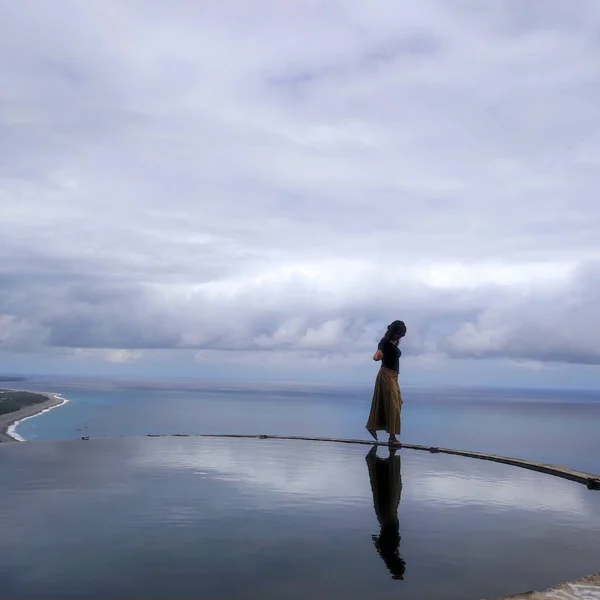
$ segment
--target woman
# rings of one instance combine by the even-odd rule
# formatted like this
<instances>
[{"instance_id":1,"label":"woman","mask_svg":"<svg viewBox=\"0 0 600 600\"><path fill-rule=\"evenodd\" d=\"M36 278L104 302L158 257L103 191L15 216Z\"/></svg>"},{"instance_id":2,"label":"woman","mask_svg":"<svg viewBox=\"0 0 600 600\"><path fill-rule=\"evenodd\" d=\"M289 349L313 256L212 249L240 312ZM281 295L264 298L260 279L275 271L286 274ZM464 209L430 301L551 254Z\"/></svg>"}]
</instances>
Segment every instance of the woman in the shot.
<instances>
[{"instance_id":1,"label":"woman","mask_svg":"<svg viewBox=\"0 0 600 600\"><path fill-rule=\"evenodd\" d=\"M371 408L369 418L366 427L370 434L377 440L377 431L382 430L389 434L389 445L400 447L400 443L396 436L400 434L401 426L400 414L402 403L398 382L400 351L398 344L400 340L406 333L406 327L403 321L395 321L388 326L386 333L379 343L377 352L373 355L373 360L383 362L376 379Z\"/></svg>"}]
</instances>

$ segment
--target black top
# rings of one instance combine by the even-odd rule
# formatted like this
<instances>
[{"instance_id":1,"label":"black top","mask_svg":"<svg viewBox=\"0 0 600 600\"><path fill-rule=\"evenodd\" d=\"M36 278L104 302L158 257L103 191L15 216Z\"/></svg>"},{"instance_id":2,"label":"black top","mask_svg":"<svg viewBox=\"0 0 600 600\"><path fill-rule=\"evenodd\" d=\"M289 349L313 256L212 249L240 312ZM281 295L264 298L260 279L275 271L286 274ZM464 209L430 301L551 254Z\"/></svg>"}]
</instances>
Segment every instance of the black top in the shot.
<instances>
[{"instance_id":1,"label":"black top","mask_svg":"<svg viewBox=\"0 0 600 600\"><path fill-rule=\"evenodd\" d=\"M383 352L382 367L384 367L399 372L399 359L401 355L401 352L397 345L396 345L390 341L383 339L379 342L378 349Z\"/></svg>"}]
</instances>

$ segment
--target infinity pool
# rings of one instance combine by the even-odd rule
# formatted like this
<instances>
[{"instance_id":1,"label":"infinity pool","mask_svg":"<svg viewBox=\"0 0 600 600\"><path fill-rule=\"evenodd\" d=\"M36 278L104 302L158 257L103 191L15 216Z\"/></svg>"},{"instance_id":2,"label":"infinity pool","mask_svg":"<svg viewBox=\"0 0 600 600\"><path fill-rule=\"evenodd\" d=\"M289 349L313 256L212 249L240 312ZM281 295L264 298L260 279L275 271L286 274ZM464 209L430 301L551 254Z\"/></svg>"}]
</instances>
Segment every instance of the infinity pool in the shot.
<instances>
[{"instance_id":1,"label":"infinity pool","mask_svg":"<svg viewBox=\"0 0 600 600\"><path fill-rule=\"evenodd\" d=\"M387 448L319 442L165 437L10 444L0 445L0 468L3 484L0 499L0 579L3 598L78 597L95 598L330 599L477 600L542 588L600 570L600 493L571 482L509 466L446 455L401 450L390 456Z\"/></svg>"}]
</instances>

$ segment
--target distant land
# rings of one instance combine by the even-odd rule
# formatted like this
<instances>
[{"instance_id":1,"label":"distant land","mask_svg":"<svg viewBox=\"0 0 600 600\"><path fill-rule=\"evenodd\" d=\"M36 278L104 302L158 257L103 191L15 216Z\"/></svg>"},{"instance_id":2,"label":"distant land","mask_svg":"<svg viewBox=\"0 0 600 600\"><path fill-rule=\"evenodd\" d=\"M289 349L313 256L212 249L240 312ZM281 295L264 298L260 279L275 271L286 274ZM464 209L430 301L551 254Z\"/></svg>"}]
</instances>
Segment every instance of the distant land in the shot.
<instances>
[{"instance_id":1,"label":"distant land","mask_svg":"<svg viewBox=\"0 0 600 600\"><path fill-rule=\"evenodd\" d=\"M48 396L44 394L31 392L0 389L0 415L2 415L20 410L25 407L32 406L38 404L44 403L48 401Z\"/></svg>"},{"instance_id":2,"label":"distant land","mask_svg":"<svg viewBox=\"0 0 600 600\"><path fill-rule=\"evenodd\" d=\"M28 379L24 377L6 376L0 376L0 382L13 382L28 381Z\"/></svg>"},{"instance_id":3,"label":"distant land","mask_svg":"<svg viewBox=\"0 0 600 600\"><path fill-rule=\"evenodd\" d=\"M15 441L15 438L10 435L8 431L11 425L19 420L33 416L49 408L61 405L64 401L59 395L52 394L23 391L0 389L0 442ZM19 379L20 382L25 379ZM1 380L6 382L6 379Z\"/></svg>"}]
</instances>

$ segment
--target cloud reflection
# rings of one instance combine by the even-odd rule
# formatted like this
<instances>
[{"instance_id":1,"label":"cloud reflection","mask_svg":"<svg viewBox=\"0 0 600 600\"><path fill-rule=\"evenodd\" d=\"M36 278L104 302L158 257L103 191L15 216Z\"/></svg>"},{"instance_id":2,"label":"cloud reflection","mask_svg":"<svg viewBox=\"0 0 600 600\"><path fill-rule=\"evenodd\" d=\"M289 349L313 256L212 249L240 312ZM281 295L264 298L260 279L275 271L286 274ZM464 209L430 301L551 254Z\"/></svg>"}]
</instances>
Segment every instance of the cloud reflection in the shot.
<instances>
[{"instance_id":1,"label":"cloud reflection","mask_svg":"<svg viewBox=\"0 0 600 600\"><path fill-rule=\"evenodd\" d=\"M317 501L329 502L362 501L370 495L361 457L362 447L315 442L239 440L199 439L186 438L185 441L173 439L154 440L157 444L144 444L144 451L133 454L132 459L141 466L183 469L193 469L200 473L206 472L240 486L254 486L279 494L305 496ZM528 511L549 510L583 517L589 513L589 507L576 484L514 467L450 456L428 454L404 450L403 454L404 462L405 500L448 505L470 505L491 506Z\"/></svg>"},{"instance_id":2,"label":"cloud reflection","mask_svg":"<svg viewBox=\"0 0 600 600\"><path fill-rule=\"evenodd\" d=\"M418 497L423 500L450 505L474 505L516 508L523 510L546 510L579 514L585 514L587 510L586 504L577 489L569 490L564 487L565 481L560 481L560 485L552 486L553 480L548 483L540 481L539 475L520 471L515 474L515 479L494 479L490 477L483 477L479 474L441 472L437 474L430 474L420 479Z\"/></svg>"}]
</instances>

